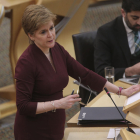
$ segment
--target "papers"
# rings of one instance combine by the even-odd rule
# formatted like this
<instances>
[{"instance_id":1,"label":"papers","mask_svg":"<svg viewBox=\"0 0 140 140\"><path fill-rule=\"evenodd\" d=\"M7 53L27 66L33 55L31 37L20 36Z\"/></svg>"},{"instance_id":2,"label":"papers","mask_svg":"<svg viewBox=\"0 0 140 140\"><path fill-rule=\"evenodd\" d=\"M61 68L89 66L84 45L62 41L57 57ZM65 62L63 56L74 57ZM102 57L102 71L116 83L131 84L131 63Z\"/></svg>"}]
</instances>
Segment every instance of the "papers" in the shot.
<instances>
[{"instance_id":1,"label":"papers","mask_svg":"<svg viewBox=\"0 0 140 140\"><path fill-rule=\"evenodd\" d=\"M114 138L116 136L117 137L120 132L121 128L111 128L108 134L107 138L110 139ZM133 128L133 131L137 134L135 135L139 135L140 137L140 128Z\"/></svg>"},{"instance_id":2,"label":"papers","mask_svg":"<svg viewBox=\"0 0 140 140\"><path fill-rule=\"evenodd\" d=\"M111 139L115 137L117 137L120 132L121 128L111 128L109 131L107 138L110 139Z\"/></svg>"},{"instance_id":3,"label":"papers","mask_svg":"<svg viewBox=\"0 0 140 140\"><path fill-rule=\"evenodd\" d=\"M140 99L140 92L139 92L135 94L129 97L128 96L127 102L125 106L126 106Z\"/></svg>"}]
</instances>

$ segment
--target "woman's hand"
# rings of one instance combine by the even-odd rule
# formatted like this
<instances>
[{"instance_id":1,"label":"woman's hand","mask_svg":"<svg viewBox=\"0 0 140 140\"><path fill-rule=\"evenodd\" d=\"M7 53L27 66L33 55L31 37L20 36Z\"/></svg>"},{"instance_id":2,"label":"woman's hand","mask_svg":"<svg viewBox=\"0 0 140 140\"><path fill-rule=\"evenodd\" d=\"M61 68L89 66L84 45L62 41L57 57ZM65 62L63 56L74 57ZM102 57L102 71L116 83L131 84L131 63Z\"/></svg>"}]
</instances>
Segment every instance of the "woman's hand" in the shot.
<instances>
[{"instance_id":1,"label":"woman's hand","mask_svg":"<svg viewBox=\"0 0 140 140\"><path fill-rule=\"evenodd\" d=\"M78 94L73 94L75 95L70 95L66 97L59 100L56 100L55 103L56 108L63 109L67 109L71 108L74 103L77 102L81 101L81 97L80 99Z\"/></svg>"},{"instance_id":2,"label":"woman's hand","mask_svg":"<svg viewBox=\"0 0 140 140\"><path fill-rule=\"evenodd\" d=\"M140 84L136 85L134 85L126 89L124 89L121 91L121 95L129 96L133 94L131 93L133 93L140 90Z\"/></svg>"}]
</instances>

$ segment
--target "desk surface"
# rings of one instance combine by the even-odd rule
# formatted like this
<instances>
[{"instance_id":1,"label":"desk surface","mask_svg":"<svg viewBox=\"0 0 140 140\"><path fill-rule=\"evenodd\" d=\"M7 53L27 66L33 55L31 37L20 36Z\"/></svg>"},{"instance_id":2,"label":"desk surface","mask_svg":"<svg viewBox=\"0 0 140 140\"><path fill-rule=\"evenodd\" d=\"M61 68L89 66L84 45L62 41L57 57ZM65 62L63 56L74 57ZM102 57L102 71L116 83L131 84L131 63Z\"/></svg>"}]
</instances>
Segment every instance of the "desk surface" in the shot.
<instances>
[{"instance_id":1,"label":"desk surface","mask_svg":"<svg viewBox=\"0 0 140 140\"><path fill-rule=\"evenodd\" d=\"M88 140L83 138L85 137L82 138L84 139L82 139L80 135L82 133L80 132L85 132L85 135L89 134L88 133L92 134L92 139L94 140L108 140L108 139L107 139L108 133L110 129L110 127L103 127L105 128L98 127L94 128L88 127L84 127L76 128L72 127L70 128L66 128L65 131L64 138L62 140ZM70 138L68 139L70 133L71 134L73 133L74 134L73 139L71 136L71 139ZM110 140L114 140L113 139L109 139ZM91 132L93 133L90 133Z\"/></svg>"},{"instance_id":2,"label":"desk surface","mask_svg":"<svg viewBox=\"0 0 140 140\"><path fill-rule=\"evenodd\" d=\"M110 129L114 129L116 127L112 128L114 127L95 127L97 128L93 127L92 128L90 127L82 127L78 128L76 127L72 127L70 128L66 128L65 131L64 136L62 140L114 140L112 139L107 139L108 134ZM125 128L126 127L121 128L124 130ZM133 130L137 133L138 131ZM138 138L140 137L137 134ZM136 129L135 127L134 129Z\"/></svg>"},{"instance_id":3,"label":"desk surface","mask_svg":"<svg viewBox=\"0 0 140 140\"><path fill-rule=\"evenodd\" d=\"M112 106L114 107L114 105L110 98L106 95L105 91L102 91L99 95L95 96L97 97L93 99L87 106L88 107L111 107L109 106L113 107ZM118 95L112 93L111 95L113 99L117 106L124 106L124 103L126 99L126 96L120 96L120 99ZM70 127L81 127L81 124L80 126L76 124L79 122L78 121L79 112L67 122L67 126ZM130 87L132 85L124 83L120 81L118 81L114 83L116 84L114 85L120 86L126 88ZM95 126L94 124L94 127L101 126L101 127L104 126L109 127L111 126L102 125L102 124L99 126L99 125L99 124ZM113 124L115 125L111 127L117 127L120 126L120 124L119 125L115 124ZM85 126L89 126L91 125L87 125ZM121 125L121 126L125 126L123 125Z\"/></svg>"}]
</instances>

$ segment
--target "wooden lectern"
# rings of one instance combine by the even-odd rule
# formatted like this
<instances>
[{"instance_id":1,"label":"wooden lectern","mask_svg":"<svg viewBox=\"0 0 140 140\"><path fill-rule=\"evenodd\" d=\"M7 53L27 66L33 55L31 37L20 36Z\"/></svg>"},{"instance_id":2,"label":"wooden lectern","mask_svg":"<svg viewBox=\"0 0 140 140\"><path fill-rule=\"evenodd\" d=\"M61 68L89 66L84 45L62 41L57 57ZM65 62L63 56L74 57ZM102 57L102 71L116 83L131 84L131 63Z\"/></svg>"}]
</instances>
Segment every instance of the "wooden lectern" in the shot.
<instances>
[{"instance_id":1,"label":"wooden lectern","mask_svg":"<svg viewBox=\"0 0 140 140\"><path fill-rule=\"evenodd\" d=\"M138 93L134 94L126 99L126 100L124 104L123 111L123 112L128 114L126 116L126 120L127 120L131 122L137 126L140 127L140 92L136 92Z\"/></svg>"},{"instance_id":2,"label":"wooden lectern","mask_svg":"<svg viewBox=\"0 0 140 140\"><path fill-rule=\"evenodd\" d=\"M125 129L121 129L120 134L123 140L140 140L140 136L137 135L130 132Z\"/></svg>"}]
</instances>

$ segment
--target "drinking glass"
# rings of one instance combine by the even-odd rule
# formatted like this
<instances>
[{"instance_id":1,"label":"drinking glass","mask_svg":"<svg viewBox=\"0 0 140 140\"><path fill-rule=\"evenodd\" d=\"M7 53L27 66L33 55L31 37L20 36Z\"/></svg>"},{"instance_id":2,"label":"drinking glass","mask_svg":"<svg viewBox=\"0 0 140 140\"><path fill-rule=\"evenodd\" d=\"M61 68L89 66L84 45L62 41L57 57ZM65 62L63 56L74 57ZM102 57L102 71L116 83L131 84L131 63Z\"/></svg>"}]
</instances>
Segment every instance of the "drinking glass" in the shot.
<instances>
[{"instance_id":1,"label":"drinking glass","mask_svg":"<svg viewBox=\"0 0 140 140\"><path fill-rule=\"evenodd\" d=\"M104 71L105 69L105 77L109 82L114 83L114 67L108 66L109 67L105 67Z\"/></svg>"}]
</instances>

